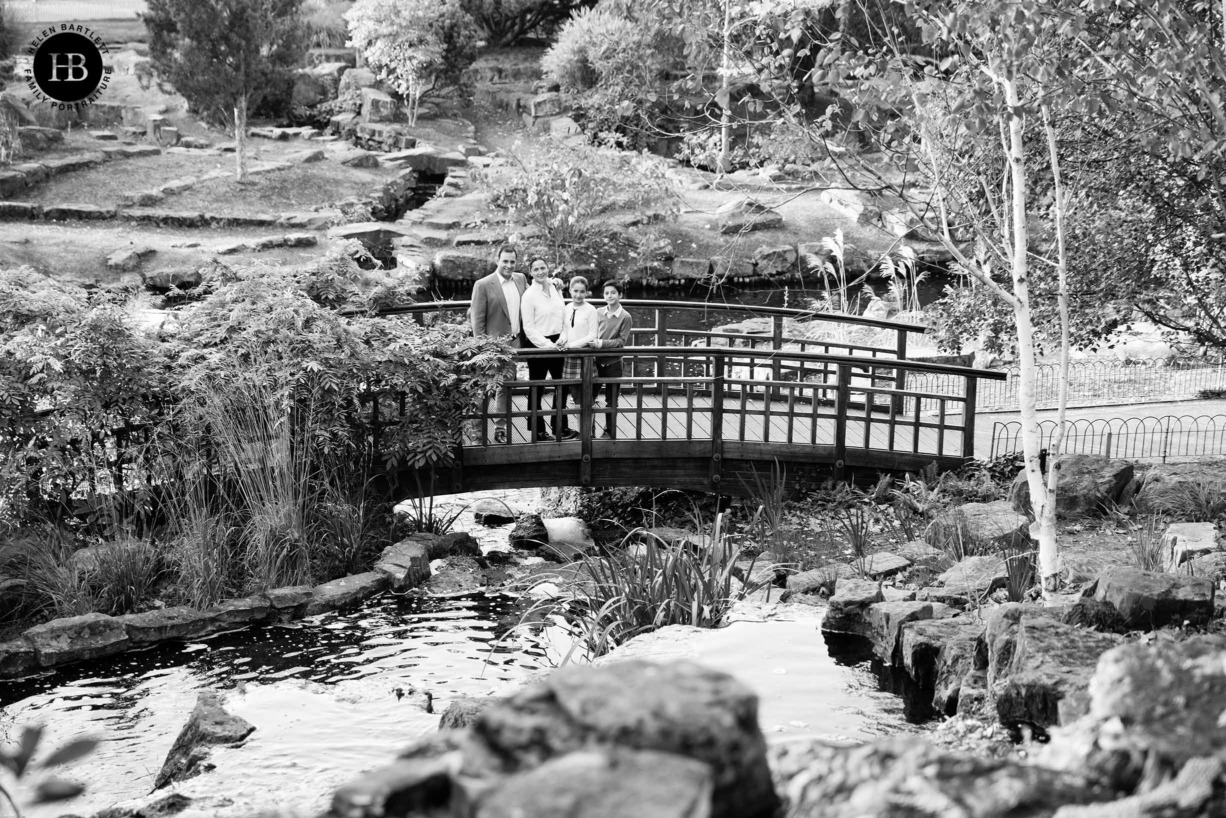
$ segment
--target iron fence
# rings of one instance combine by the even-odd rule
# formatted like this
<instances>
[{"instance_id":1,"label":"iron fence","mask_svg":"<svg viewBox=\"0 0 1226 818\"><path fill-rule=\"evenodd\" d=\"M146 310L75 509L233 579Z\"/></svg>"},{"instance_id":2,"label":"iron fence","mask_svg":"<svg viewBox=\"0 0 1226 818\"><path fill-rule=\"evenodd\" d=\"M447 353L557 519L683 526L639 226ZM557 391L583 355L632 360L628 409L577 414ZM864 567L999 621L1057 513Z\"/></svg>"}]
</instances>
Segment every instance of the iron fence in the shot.
<instances>
[{"instance_id":1,"label":"iron fence","mask_svg":"<svg viewBox=\"0 0 1226 818\"><path fill-rule=\"evenodd\" d=\"M1168 416L1116 419L1078 419L1068 421L1062 450L1067 453L1095 454L1132 460L1179 460L1226 456L1226 415ZM995 422L993 428L991 454L992 458L1021 452L1021 423L1017 421ZM1055 420L1040 421L1042 447L1048 448L1056 427Z\"/></svg>"},{"instance_id":2,"label":"iron fence","mask_svg":"<svg viewBox=\"0 0 1226 818\"><path fill-rule=\"evenodd\" d=\"M1167 360L1140 360L1129 362L1097 360L1071 361L1069 371L1069 406L1111 405L1117 403L1168 401L1195 399L1203 392L1226 391L1226 357L1173 365ZM1004 369L1007 380L980 383L977 410L986 412L1019 410L1019 367L1012 366ZM1034 387L1038 409L1056 408L1061 377L1058 364L1042 364L1037 367ZM920 390L945 392L960 385L952 379L942 383L943 376L929 375L926 382L907 385Z\"/></svg>"}]
</instances>

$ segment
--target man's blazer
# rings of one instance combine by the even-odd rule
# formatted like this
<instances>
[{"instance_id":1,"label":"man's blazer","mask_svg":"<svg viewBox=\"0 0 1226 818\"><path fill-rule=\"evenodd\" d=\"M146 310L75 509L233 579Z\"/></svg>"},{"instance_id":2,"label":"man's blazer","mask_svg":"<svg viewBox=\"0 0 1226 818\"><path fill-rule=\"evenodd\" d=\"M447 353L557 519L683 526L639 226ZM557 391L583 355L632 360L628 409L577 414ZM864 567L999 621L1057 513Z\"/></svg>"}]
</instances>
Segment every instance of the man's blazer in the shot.
<instances>
[{"instance_id":1,"label":"man's blazer","mask_svg":"<svg viewBox=\"0 0 1226 818\"><path fill-rule=\"evenodd\" d=\"M475 282L471 299L470 316L474 335L502 337L512 335L512 325L499 274L496 271ZM527 281L525 275L518 273L512 273L512 279L522 298L527 288ZM512 346L523 347L522 320L520 320L521 332L512 341Z\"/></svg>"}]
</instances>

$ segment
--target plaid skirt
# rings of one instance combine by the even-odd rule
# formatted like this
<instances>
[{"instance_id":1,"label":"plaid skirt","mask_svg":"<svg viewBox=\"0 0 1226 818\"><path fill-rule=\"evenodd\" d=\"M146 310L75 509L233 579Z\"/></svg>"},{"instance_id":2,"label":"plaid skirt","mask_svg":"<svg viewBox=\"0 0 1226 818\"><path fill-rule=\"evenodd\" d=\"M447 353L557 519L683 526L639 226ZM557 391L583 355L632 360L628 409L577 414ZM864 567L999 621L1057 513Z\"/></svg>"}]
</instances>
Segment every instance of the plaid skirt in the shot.
<instances>
[{"instance_id":1,"label":"plaid skirt","mask_svg":"<svg viewBox=\"0 0 1226 818\"><path fill-rule=\"evenodd\" d=\"M564 362L562 373L562 379L577 379L581 377L582 367L582 358L576 357L567 357Z\"/></svg>"}]
</instances>

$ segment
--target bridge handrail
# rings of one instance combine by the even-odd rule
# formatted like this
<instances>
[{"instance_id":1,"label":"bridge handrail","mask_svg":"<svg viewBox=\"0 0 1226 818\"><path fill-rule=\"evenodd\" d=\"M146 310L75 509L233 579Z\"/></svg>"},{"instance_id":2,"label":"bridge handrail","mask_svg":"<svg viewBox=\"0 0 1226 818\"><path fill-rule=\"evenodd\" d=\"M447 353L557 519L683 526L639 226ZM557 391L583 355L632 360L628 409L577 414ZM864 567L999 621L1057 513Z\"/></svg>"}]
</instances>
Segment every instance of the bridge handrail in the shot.
<instances>
[{"instance_id":1,"label":"bridge handrail","mask_svg":"<svg viewBox=\"0 0 1226 818\"><path fill-rule=\"evenodd\" d=\"M909 371L952 375L989 380L1006 380L1006 372L954 365L895 359L886 359L786 350L767 350L756 348L718 347L628 346L614 349L515 349L516 357L590 357L601 358L635 356L658 358L662 356L708 359L718 356L735 359L751 358L770 361L781 359L849 366L854 368L899 369Z\"/></svg>"},{"instance_id":2,"label":"bridge handrail","mask_svg":"<svg viewBox=\"0 0 1226 818\"><path fill-rule=\"evenodd\" d=\"M645 299L622 299L621 304L624 308L667 309L690 311L705 311L718 310L732 312L751 312L758 316L777 316L828 322L848 324L922 334L927 329L924 325L836 313L792 308L727 304L713 304L705 302L664 301ZM379 310L374 314L381 316L422 313L441 311L467 311L471 303L468 299L450 301L424 302ZM342 316L351 317L367 314L359 310L342 311ZM604 305L604 299L589 298L588 302L594 305Z\"/></svg>"}]
</instances>

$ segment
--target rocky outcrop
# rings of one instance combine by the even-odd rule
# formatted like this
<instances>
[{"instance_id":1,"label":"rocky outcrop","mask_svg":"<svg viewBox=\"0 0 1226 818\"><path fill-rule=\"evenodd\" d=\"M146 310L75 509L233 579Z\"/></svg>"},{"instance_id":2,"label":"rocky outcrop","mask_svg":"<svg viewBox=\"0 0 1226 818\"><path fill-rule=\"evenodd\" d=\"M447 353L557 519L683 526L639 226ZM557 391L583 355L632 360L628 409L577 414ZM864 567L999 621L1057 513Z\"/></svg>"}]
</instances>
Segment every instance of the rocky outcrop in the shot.
<instances>
[{"instance_id":1,"label":"rocky outcrop","mask_svg":"<svg viewBox=\"0 0 1226 818\"><path fill-rule=\"evenodd\" d=\"M716 211L720 232L724 234L733 234L756 230L777 229L783 227L783 218L778 212L755 200L746 197L741 199L732 201L722 206Z\"/></svg>"},{"instance_id":2,"label":"rocky outcrop","mask_svg":"<svg viewBox=\"0 0 1226 818\"><path fill-rule=\"evenodd\" d=\"M1057 497L1057 517L1067 519L1097 514L1121 502L1124 493L1134 479L1134 467L1131 462L1094 455L1068 454L1059 459L1060 487ZM1009 494L1011 504L1018 514L1034 517L1024 470L1015 479Z\"/></svg>"},{"instance_id":3,"label":"rocky outcrop","mask_svg":"<svg viewBox=\"0 0 1226 818\"><path fill-rule=\"evenodd\" d=\"M932 707L939 713L953 715L961 710L962 688L969 674L973 674L978 643L984 632L984 623L976 617L961 617L908 622L902 628L900 652L902 666L922 690L932 689Z\"/></svg>"},{"instance_id":4,"label":"rocky outcrop","mask_svg":"<svg viewBox=\"0 0 1226 818\"><path fill-rule=\"evenodd\" d=\"M523 515L518 519L509 535L508 541L512 548L530 550L538 548L549 541L549 533L540 515L529 513Z\"/></svg>"},{"instance_id":5,"label":"rocky outcrop","mask_svg":"<svg viewBox=\"0 0 1226 818\"><path fill-rule=\"evenodd\" d=\"M385 574L389 579L394 590L401 590L416 587L429 579L431 575L429 549L428 543L422 541L423 534L415 534L399 542L386 547L374 567L375 571ZM423 535L428 538L433 535Z\"/></svg>"},{"instance_id":6,"label":"rocky outcrop","mask_svg":"<svg viewBox=\"0 0 1226 818\"><path fill-rule=\"evenodd\" d=\"M772 766L780 792L789 803L788 815L828 818L946 818L997 818L1001 816L1052 816L1059 807L1109 798L1109 794L1089 786L1084 776L1027 764L1016 760L985 758L938 748L921 737L904 735L854 747L818 741L781 743L771 749Z\"/></svg>"},{"instance_id":7,"label":"rocky outcrop","mask_svg":"<svg viewBox=\"0 0 1226 818\"><path fill-rule=\"evenodd\" d=\"M1215 588L1213 580L1202 577L1141 571L1136 569L1120 568L1103 573L1085 593L1099 601L1109 603L1117 610L1130 629L1139 630L1151 630L1170 625L1181 625L1186 622L1194 626L1205 625L1213 615Z\"/></svg>"},{"instance_id":8,"label":"rocky outcrop","mask_svg":"<svg viewBox=\"0 0 1226 818\"><path fill-rule=\"evenodd\" d=\"M917 593L918 598L941 602L952 605L963 606L979 602L997 589L1003 587L1007 580L1006 564L1002 558L994 555L986 555L966 558L951 567L938 577L933 586L923 588Z\"/></svg>"},{"instance_id":9,"label":"rocky outcrop","mask_svg":"<svg viewBox=\"0 0 1226 818\"><path fill-rule=\"evenodd\" d=\"M884 600L879 582L855 578L838 580L834 594L829 601L829 606L821 627L824 632L852 634L866 636L872 633L872 626L868 619L869 608Z\"/></svg>"},{"instance_id":10,"label":"rocky outcrop","mask_svg":"<svg viewBox=\"0 0 1226 818\"><path fill-rule=\"evenodd\" d=\"M225 711L217 691L203 690L198 694L197 703L187 723L175 740L161 769L155 778L154 789L159 789L169 784L195 776L210 769L207 760L212 747L240 745L256 728L250 723Z\"/></svg>"},{"instance_id":11,"label":"rocky outcrop","mask_svg":"<svg viewBox=\"0 0 1226 818\"><path fill-rule=\"evenodd\" d=\"M901 631L906 623L950 616L954 613L954 609L939 603L900 600L879 602L868 607L866 615L875 652L882 661L891 664L900 664Z\"/></svg>"},{"instance_id":12,"label":"rocky outcrop","mask_svg":"<svg viewBox=\"0 0 1226 818\"><path fill-rule=\"evenodd\" d=\"M45 667L104 656L123 651L129 644L129 638L123 623L118 619L99 613L89 613L84 615L59 619L33 627L26 631L23 638L33 647L40 665Z\"/></svg>"},{"instance_id":13,"label":"rocky outcrop","mask_svg":"<svg viewBox=\"0 0 1226 818\"><path fill-rule=\"evenodd\" d=\"M180 606L174 606L141 613L115 617L123 625L133 647L148 645L170 639L193 639L214 632L218 626L217 620L210 614L191 608Z\"/></svg>"}]
</instances>

